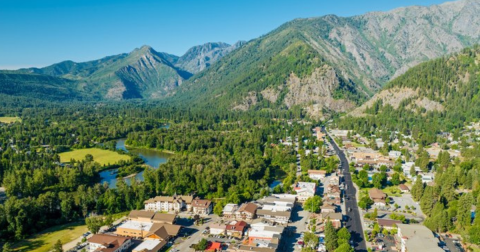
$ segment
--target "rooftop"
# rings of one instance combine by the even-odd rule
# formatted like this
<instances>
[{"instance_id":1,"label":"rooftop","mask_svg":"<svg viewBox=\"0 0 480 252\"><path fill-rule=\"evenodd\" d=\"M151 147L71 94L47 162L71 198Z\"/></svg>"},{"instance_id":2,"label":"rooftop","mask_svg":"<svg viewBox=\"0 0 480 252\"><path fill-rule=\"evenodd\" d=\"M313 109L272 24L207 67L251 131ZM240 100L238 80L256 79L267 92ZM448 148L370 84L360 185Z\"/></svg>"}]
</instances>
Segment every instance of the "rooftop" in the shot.
<instances>
[{"instance_id":1,"label":"rooftop","mask_svg":"<svg viewBox=\"0 0 480 252\"><path fill-rule=\"evenodd\" d=\"M154 223L148 223L136 221L131 220L127 220L122 224L118 227L121 228L137 230L143 230L148 231L152 228L153 224Z\"/></svg>"},{"instance_id":2,"label":"rooftop","mask_svg":"<svg viewBox=\"0 0 480 252\"><path fill-rule=\"evenodd\" d=\"M238 205L237 204L233 204L232 203L225 205L225 207L223 208L223 212L234 212L238 207Z\"/></svg>"},{"instance_id":3,"label":"rooftop","mask_svg":"<svg viewBox=\"0 0 480 252\"><path fill-rule=\"evenodd\" d=\"M141 210L133 210L129 213L128 217L131 218L144 218L151 219L155 214L154 212Z\"/></svg>"},{"instance_id":4,"label":"rooftop","mask_svg":"<svg viewBox=\"0 0 480 252\"><path fill-rule=\"evenodd\" d=\"M134 251L138 251L147 252L154 251L158 251L166 245L167 243L166 241L162 241L154 239L149 239L145 240L139 245L132 250Z\"/></svg>"}]
</instances>

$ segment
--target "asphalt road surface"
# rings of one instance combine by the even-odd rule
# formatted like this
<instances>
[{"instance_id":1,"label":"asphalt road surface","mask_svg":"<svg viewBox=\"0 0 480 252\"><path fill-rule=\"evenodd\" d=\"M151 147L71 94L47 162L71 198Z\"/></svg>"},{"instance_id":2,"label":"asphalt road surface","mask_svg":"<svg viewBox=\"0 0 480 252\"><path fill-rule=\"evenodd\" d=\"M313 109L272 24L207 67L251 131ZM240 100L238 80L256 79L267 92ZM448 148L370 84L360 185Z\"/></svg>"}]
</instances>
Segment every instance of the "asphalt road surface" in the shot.
<instances>
[{"instance_id":1,"label":"asphalt road surface","mask_svg":"<svg viewBox=\"0 0 480 252\"><path fill-rule=\"evenodd\" d=\"M346 187L345 194L345 201L346 211L347 217L346 226L350 232L352 237L353 244L355 251L366 252L367 250L363 230L358 207L356 199L356 190L353 184L349 170L349 165L344 153L336 144L333 140L330 141L340 160L342 164L341 166L343 173ZM351 209L351 211L348 210Z\"/></svg>"}]
</instances>

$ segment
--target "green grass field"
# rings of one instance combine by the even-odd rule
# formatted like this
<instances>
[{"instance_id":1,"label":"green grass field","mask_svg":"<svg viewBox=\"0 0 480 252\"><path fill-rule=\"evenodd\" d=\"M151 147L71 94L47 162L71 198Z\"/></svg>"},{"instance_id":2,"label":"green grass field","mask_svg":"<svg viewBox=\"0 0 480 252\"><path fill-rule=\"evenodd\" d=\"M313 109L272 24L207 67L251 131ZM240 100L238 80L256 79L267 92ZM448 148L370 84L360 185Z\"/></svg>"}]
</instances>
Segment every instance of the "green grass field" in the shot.
<instances>
[{"instance_id":1,"label":"green grass field","mask_svg":"<svg viewBox=\"0 0 480 252\"><path fill-rule=\"evenodd\" d=\"M78 160L84 160L87 154L91 154L95 162L97 162L102 165L114 164L122 160L126 161L130 160L130 156L118 154L117 152L106 150L95 148L89 148L87 149L80 149L62 153L59 154L61 162L70 162L71 159Z\"/></svg>"},{"instance_id":2,"label":"green grass field","mask_svg":"<svg viewBox=\"0 0 480 252\"><path fill-rule=\"evenodd\" d=\"M10 123L21 122L21 119L18 117L0 117L0 123Z\"/></svg>"},{"instance_id":3,"label":"green grass field","mask_svg":"<svg viewBox=\"0 0 480 252\"><path fill-rule=\"evenodd\" d=\"M63 244L65 244L72 241L76 239L86 232L88 231L88 229L84 222L79 222L56 226L48 229L32 237L22 241L18 242L15 246L15 251L22 252L30 251L31 252L49 252L58 239Z\"/></svg>"}]
</instances>

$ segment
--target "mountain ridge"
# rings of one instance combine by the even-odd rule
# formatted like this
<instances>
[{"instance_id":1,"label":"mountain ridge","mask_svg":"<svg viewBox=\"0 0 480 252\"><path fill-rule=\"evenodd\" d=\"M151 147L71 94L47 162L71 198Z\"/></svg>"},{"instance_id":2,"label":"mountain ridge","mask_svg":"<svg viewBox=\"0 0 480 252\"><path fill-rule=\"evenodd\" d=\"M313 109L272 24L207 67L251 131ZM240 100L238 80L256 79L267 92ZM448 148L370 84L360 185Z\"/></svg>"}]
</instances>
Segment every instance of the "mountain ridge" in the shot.
<instances>
[{"instance_id":1,"label":"mountain ridge","mask_svg":"<svg viewBox=\"0 0 480 252\"><path fill-rule=\"evenodd\" d=\"M232 46L221 42L219 43L208 43L194 47L181 56L156 51L150 46L146 45L136 48L129 53L124 53L86 62L63 61L43 68L27 68L14 71L1 71L5 74L32 74L56 77L57 82L64 79L66 83L70 81L76 81L78 85L71 91L77 91L81 93L90 93L98 99L116 100L129 99L159 99L169 96L171 91L175 89L194 74L186 70L184 66L192 66L193 72L201 71L242 44L241 41Z\"/></svg>"},{"instance_id":2,"label":"mountain ridge","mask_svg":"<svg viewBox=\"0 0 480 252\"><path fill-rule=\"evenodd\" d=\"M333 15L292 20L256 39L231 45L219 42L193 47L181 56L158 52L147 46L138 48L129 53L110 56L94 61L79 63L66 61L43 68L20 70L19 73L31 73L44 74L76 81L78 90L106 100L138 99L164 99L177 104L191 106L213 106L225 109L291 109L295 107L303 109L313 116L321 117L325 114L347 112L372 96L386 83L419 63L451 53L480 42L480 0L462 0L438 5L405 7L385 12L373 12L351 17L340 17Z\"/></svg>"},{"instance_id":3,"label":"mountain ridge","mask_svg":"<svg viewBox=\"0 0 480 252\"><path fill-rule=\"evenodd\" d=\"M316 95L308 95L298 98L304 102L299 105L313 116L321 116L325 109L335 112L345 112L352 108L351 103L360 104L379 90L384 84L403 73L412 66L451 53L480 42L480 15L480 1L464 0L425 7L418 6L401 8L385 12L370 12L366 14L350 17L340 17L333 15L293 20L284 24L267 34L250 41L241 48L223 58L202 73L185 82L174 97L183 102L195 98L201 102L193 101L197 105L204 103L211 106L216 102L226 109L238 108L239 104L249 104L248 109L279 108L288 108L287 103L277 100L271 102L263 97L262 92L269 96L271 90L285 85L293 69L278 69L284 72L255 74L265 70L264 65L269 64L268 60L292 44L290 40L300 41L335 71L335 75L341 79L340 83L347 83L350 88L336 89L323 100ZM336 102L341 99L345 99L345 106L331 106L332 101ZM241 92L237 94L230 94L223 100L222 95L229 92ZM312 89L323 89L318 82ZM300 81L301 87L309 80ZM297 62L308 60L299 58ZM318 76L319 80L327 76ZM261 88L257 82L263 83Z\"/></svg>"}]
</instances>

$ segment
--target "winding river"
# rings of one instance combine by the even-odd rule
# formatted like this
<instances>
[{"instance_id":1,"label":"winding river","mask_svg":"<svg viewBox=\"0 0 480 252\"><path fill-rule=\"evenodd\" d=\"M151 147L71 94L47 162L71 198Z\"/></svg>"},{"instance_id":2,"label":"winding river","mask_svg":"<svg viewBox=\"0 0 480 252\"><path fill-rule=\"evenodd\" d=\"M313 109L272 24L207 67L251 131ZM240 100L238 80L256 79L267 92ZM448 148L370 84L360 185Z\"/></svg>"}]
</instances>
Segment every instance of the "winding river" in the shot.
<instances>
[{"instance_id":1,"label":"winding river","mask_svg":"<svg viewBox=\"0 0 480 252\"><path fill-rule=\"evenodd\" d=\"M142 158L145 162L145 164L156 169L158 168L160 164L167 163L168 159L172 154L150 149L133 148L129 149L125 146L125 139L118 139L116 145L117 149L136 154ZM101 179L101 183L108 182L110 188L115 188L117 180L116 175L116 169L108 170L100 172ZM135 179L143 181L143 171L135 175ZM128 185L130 182L130 178L124 178Z\"/></svg>"}]
</instances>

